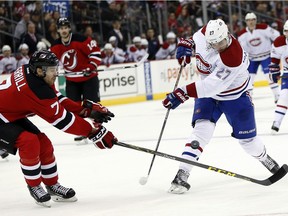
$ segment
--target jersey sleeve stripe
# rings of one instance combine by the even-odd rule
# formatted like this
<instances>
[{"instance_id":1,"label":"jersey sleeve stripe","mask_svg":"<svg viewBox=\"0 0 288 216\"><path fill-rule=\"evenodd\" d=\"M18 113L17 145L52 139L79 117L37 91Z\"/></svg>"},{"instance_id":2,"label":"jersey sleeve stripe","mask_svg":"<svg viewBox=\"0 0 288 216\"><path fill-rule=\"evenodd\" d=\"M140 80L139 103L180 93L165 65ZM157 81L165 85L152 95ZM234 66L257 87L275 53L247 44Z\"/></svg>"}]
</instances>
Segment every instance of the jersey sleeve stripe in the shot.
<instances>
[{"instance_id":1,"label":"jersey sleeve stripe","mask_svg":"<svg viewBox=\"0 0 288 216\"><path fill-rule=\"evenodd\" d=\"M75 116L71 113L66 111L65 109L63 112L63 115L54 122L53 121L52 125L59 129L63 131L65 131L73 124L75 120Z\"/></svg>"},{"instance_id":2,"label":"jersey sleeve stripe","mask_svg":"<svg viewBox=\"0 0 288 216\"><path fill-rule=\"evenodd\" d=\"M8 119L6 119L0 112L0 122L4 121L2 122L7 123L9 122Z\"/></svg>"}]
</instances>

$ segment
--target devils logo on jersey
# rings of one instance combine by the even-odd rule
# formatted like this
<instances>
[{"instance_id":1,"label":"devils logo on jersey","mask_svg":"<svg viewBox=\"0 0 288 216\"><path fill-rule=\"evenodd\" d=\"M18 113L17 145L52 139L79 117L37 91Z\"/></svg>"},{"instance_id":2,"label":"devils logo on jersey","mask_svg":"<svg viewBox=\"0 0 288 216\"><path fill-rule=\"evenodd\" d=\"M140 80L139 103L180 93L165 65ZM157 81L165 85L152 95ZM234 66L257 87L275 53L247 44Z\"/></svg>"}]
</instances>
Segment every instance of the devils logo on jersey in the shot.
<instances>
[{"instance_id":1,"label":"devils logo on jersey","mask_svg":"<svg viewBox=\"0 0 288 216\"><path fill-rule=\"evenodd\" d=\"M211 65L208 62L204 61L204 59L198 54L195 55L196 61L196 66L198 70L201 74L205 74L206 75L210 74Z\"/></svg>"},{"instance_id":2,"label":"devils logo on jersey","mask_svg":"<svg viewBox=\"0 0 288 216\"><path fill-rule=\"evenodd\" d=\"M63 64L64 68L68 69L69 70L73 70L77 65L77 51L74 49L70 49L72 50L69 50L63 53L63 55L61 57L61 61Z\"/></svg>"}]
</instances>

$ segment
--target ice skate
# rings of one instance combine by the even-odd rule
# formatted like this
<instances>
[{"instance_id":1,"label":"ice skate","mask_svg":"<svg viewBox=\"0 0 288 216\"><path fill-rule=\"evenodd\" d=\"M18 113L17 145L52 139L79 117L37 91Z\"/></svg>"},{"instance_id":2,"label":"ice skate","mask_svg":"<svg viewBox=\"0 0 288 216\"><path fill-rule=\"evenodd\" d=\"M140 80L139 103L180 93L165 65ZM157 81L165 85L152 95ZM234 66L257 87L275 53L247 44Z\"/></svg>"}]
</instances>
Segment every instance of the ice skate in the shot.
<instances>
[{"instance_id":1,"label":"ice skate","mask_svg":"<svg viewBox=\"0 0 288 216\"><path fill-rule=\"evenodd\" d=\"M189 190L190 189L190 185L187 182L188 178L190 174L188 172L181 169L179 169L174 179L171 184L171 186L168 191L169 193L180 194L181 194Z\"/></svg>"},{"instance_id":2,"label":"ice skate","mask_svg":"<svg viewBox=\"0 0 288 216\"><path fill-rule=\"evenodd\" d=\"M67 188L63 186L58 183L57 184L50 186L46 186L47 191L51 196L53 201L58 202L73 202L77 201L77 199L75 195L76 194L74 190L71 188Z\"/></svg>"},{"instance_id":3,"label":"ice skate","mask_svg":"<svg viewBox=\"0 0 288 216\"><path fill-rule=\"evenodd\" d=\"M262 161L262 160L260 161L270 172L274 174L275 173L280 169L280 167L276 161L274 160L267 154L267 155L266 159Z\"/></svg>"},{"instance_id":4,"label":"ice skate","mask_svg":"<svg viewBox=\"0 0 288 216\"><path fill-rule=\"evenodd\" d=\"M45 191L41 185L40 185L33 187L32 187L28 185L29 186L27 186L31 195L35 200L36 204L40 205L41 206L47 207L51 207L51 203L50 202L51 196Z\"/></svg>"},{"instance_id":5,"label":"ice skate","mask_svg":"<svg viewBox=\"0 0 288 216\"><path fill-rule=\"evenodd\" d=\"M1 149L0 151L0 155L2 159L4 159L9 156L9 154L5 149Z\"/></svg>"},{"instance_id":6,"label":"ice skate","mask_svg":"<svg viewBox=\"0 0 288 216\"><path fill-rule=\"evenodd\" d=\"M273 123L271 129L271 134L274 135L278 133L280 127L280 123L276 121L273 121Z\"/></svg>"}]
</instances>

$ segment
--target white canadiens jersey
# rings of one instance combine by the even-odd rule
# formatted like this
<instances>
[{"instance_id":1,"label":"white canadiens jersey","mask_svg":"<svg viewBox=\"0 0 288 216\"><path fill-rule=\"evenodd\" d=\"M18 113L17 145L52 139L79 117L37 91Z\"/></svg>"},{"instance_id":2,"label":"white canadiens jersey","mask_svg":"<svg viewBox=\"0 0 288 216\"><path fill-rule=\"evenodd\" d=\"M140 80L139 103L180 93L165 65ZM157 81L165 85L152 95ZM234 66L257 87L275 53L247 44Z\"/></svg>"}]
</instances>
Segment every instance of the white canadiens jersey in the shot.
<instances>
[{"instance_id":1,"label":"white canadiens jersey","mask_svg":"<svg viewBox=\"0 0 288 216\"><path fill-rule=\"evenodd\" d=\"M272 28L266 24L256 24L256 27L252 32L248 30L248 27L242 30L238 33L238 40L245 51L247 51L249 55L249 59L253 61L261 61L268 58L270 54L271 49L271 45L276 38L280 35L279 31L276 30Z\"/></svg>"},{"instance_id":2,"label":"white canadiens jersey","mask_svg":"<svg viewBox=\"0 0 288 216\"><path fill-rule=\"evenodd\" d=\"M126 62L125 61L125 57L119 55L115 53L114 53L110 56L106 56L103 58L102 59L102 64L107 65L115 64L120 63Z\"/></svg>"},{"instance_id":3,"label":"white canadiens jersey","mask_svg":"<svg viewBox=\"0 0 288 216\"><path fill-rule=\"evenodd\" d=\"M288 41L284 35L282 35L275 39L275 40L273 44L272 43L271 58L271 62L277 64L279 64L281 60L281 62L283 67L283 73L288 73Z\"/></svg>"},{"instance_id":4,"label":"white canadiens jersey","mask_svg":"<svg viewBox=\"0 0 288 216\"><path fill-rule=\"evenodd\" d=\"M23 65L28 64L30 59L29 56L20 56L22 57L18 60L17 64L17 68Z\"/></svg>"},{"instance_id":5,"label":"white canadiens jersey","mask_svg":"<svg viewBox=\"0 0 288 216\"><path fill-rule=\"evenodd\" d=\"M12 57L8 57L0 56L0 74L5 74L14 72L17 68L17 62L16 58L11 56Z\"/></svg>"},{"instance_id":6,"label":"white canadiens jersey","mask_svg":"<svg viewBox=\"0 0 288 216\"><path fill-rule=\"evenodd\" d=\"M155 56L156 61L157 60L170 59L175 59L176 57L176 53L177 45L176 43L170 44L169 45L166 41L162 46L157 52Z\"/></svg>"},{"instance_id":7,"label":"white canadiens jersey","mask_svg":"<svg viewBox=\"0 0 288 216\"><path fill-rule=\"evenodd\" d=\"M208 45L206 42L205 36L206 26L199 30L193 35L193 39L196 45L195 48L196 65L199 72L201 76L201 80L195 82L198 98L206 98L210 97L214 99L222 101L227 100L233 100L239 98L246 90L248 86L250 80L249 73L247 69L249 64L248 54L244 51L238 41L231 35L231 43L229 47L225 50L219 53Z\"/></svg>"}]
</instances>

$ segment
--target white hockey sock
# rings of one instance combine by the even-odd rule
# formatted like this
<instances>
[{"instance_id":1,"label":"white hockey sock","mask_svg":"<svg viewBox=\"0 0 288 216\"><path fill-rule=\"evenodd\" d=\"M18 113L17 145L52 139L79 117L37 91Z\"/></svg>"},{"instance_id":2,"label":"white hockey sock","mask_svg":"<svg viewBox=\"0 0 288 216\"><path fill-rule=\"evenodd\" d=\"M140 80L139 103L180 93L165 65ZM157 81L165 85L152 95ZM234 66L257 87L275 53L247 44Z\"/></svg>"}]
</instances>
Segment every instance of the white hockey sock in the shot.
<instances>
[{"instance_id":1,"label":"white hockey sock","mask_svg":"<svg viewBox=\"0 0 288 216\"><path fill-rule=\"evenodd\" d=\"M212 137L215 127L215 123L213 123L208 120L198 120L196 123L191 135L188 139L181 157L192 161L197 161L202 153L204 148L209 142ZM193 166L189 164L185 163L180 163L179 168L184 170L188 172L190 172ZM193 141L195 142L195 141L199 143L199 147L194 149L190 146Z\"/></svg>"},{"instance_id":2,"label":"white hockey sock","mask_svg":"<svg viewBox=\"0 0 288 216\"><path fill-rule=\"evenodd\" d=\"M256 137L247 139L239 139L239 143L241 146L246 152L247 153L253 157L259 160L262 160L263 156L264 158L266 154L266 149L264 145L257 135Z\"/></svg>"},{"instance_id":3,"label":"white hockey sock","mask_svg":"<svg viewBox=\"0 0 288 216\"><path fill-rule=\"evenodd\" d=\"M276 121L279 125L280 126L283 119L287 111L288 105L288 89L284 89L280 91L280 96L278 101L277 104L274 115L274 121Z\"/></svg>"},{"instance_id":4,"label":"white hockey sock","mask_svg":"<svg viewBox=\"0 0 288 216\"><path fill-rule=\"evenodd\" d=\"M269 84L270 89L271 89L274 96L274 100L277 101L279 97L279 87L278 83L275 83L270 80L269 75L270 74L265 74L265 78L266 78Z\"/></svg>"}]
</instances>

